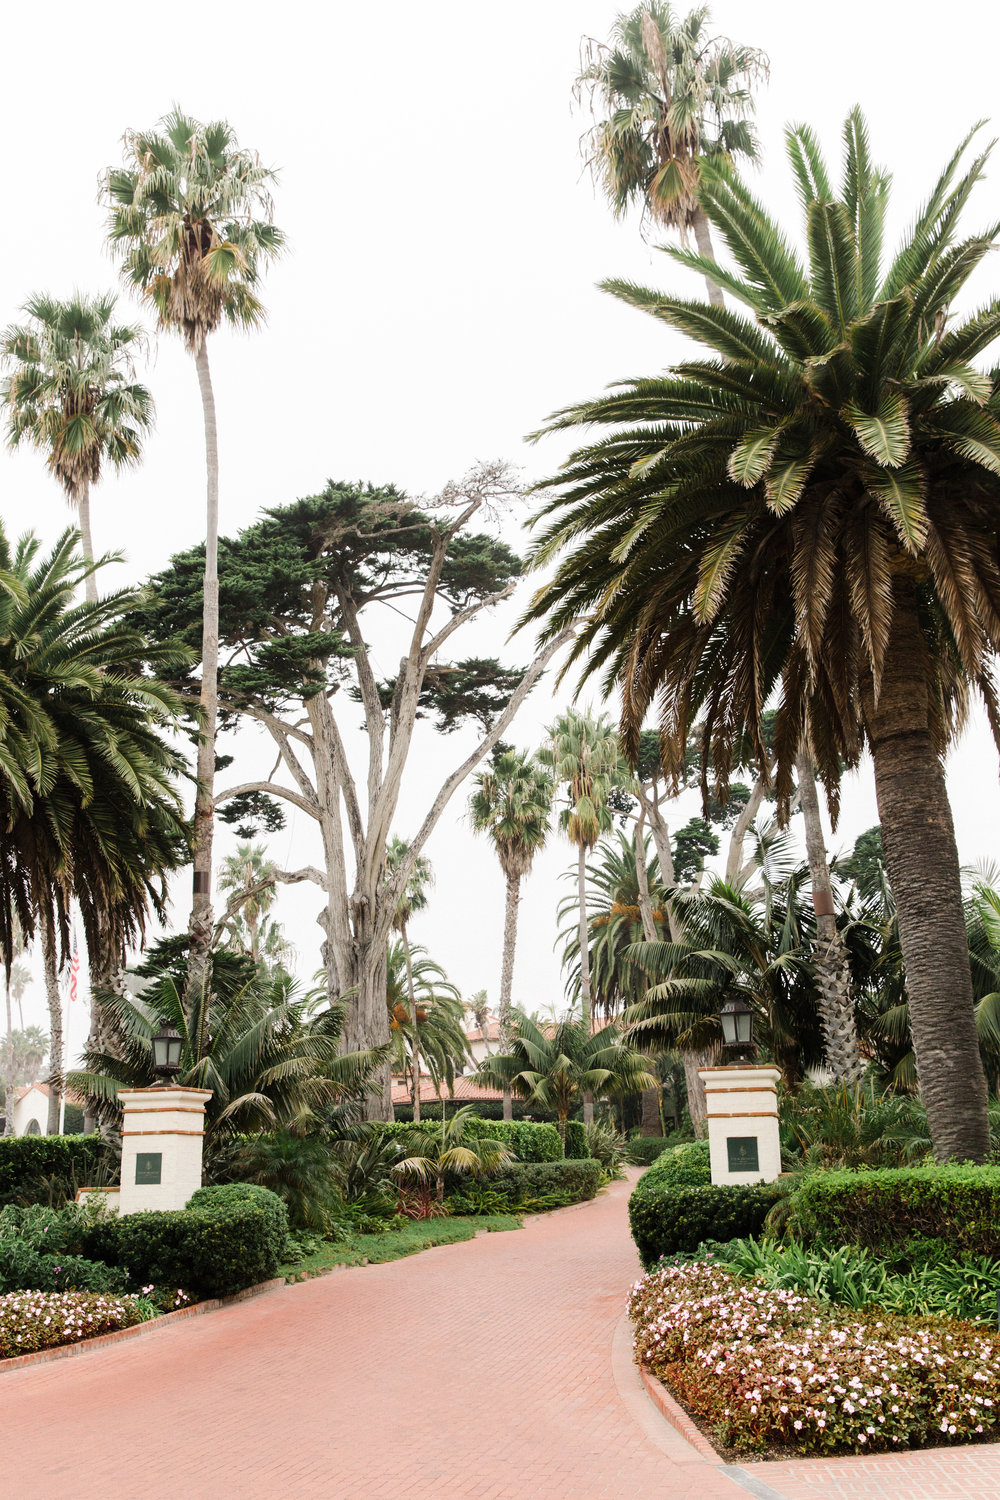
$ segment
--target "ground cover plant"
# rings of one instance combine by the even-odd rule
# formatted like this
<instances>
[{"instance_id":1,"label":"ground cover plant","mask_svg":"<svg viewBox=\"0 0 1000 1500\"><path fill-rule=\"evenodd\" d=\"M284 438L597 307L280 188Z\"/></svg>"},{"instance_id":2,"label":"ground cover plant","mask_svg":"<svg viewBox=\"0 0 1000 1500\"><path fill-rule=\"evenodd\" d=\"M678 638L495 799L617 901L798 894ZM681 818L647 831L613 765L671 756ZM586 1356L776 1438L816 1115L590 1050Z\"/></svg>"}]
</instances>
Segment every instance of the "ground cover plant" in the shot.
<instances>
[{"instance_id":1,"label":"ground cover plant","mask_svg":"<svg viewBox=\"0 0 1000 1500\"><path fill-rule=\"evenodd\" d=\"M0 1358L8 1358L82 1340L136 1325L151 1315L151 1309L142 1307L140 1298L102 1293L66 1292L51 1293L31 1290L11 1292L0 1296Z\"/></svg>"},{"instance_id":2,"label":"ground cover plant","mask_svg":"<svg viewBox=\"0 0 1000 1500\"><path fill-rule=\"evenodd\" d=\"M356 1234L338 1242L315 1240L280 1267L278 1272L291 1281L308 1279L336 1266L378 1264L404 1257L435 1246L470 1240L481 1232L499 1232L521 1228L521 1221L517 1216L501 1212L473 1218L448 1216L403 1223L374 1234Z\"/></svg>"},{"instance_id":3,"label":"ground cover plant","mask_svg":"<svg viewBox=\"0 0 1000 1500\"><path fill-rule=\"evenodd\" d=\"M704 1261L664 1265L640 1279L632 1289L628 1308L635 1328L636 1358L666 1382L720 1443L745 1453L784 1448L803 1453L866 1452L995 1439L1000 1408L1000 1338L968 1323L843 1310L798 1293L747 1281L715 1263Z\"/></svg>"}]
</instances>

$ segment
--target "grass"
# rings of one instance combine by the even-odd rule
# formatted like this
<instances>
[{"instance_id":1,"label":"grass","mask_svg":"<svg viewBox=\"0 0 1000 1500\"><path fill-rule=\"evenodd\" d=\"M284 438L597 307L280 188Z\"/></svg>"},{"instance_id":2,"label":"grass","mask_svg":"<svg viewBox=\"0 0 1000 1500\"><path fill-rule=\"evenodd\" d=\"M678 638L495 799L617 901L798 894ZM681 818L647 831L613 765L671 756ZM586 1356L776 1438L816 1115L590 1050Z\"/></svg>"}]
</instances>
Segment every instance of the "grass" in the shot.
<instances>
[{"instance_id":1,"label":"grass","mask_svg":"<svg viewBox=\"0 0 1000 1500\"><path fill-rule=\"evenodd\" d=\"M407 1256L435 1246L469 1240L481 1231L500 1232L522 1228L521 1219L514 1215L485 1215L416 1221L400 1229L373 1235L357 1235L338 1243L325 1243L322 1249L298 1262L280 1266L278 1273L290 1281L305 1280L334 1267L382 1263Z\"/></svg>"}]
</instances>

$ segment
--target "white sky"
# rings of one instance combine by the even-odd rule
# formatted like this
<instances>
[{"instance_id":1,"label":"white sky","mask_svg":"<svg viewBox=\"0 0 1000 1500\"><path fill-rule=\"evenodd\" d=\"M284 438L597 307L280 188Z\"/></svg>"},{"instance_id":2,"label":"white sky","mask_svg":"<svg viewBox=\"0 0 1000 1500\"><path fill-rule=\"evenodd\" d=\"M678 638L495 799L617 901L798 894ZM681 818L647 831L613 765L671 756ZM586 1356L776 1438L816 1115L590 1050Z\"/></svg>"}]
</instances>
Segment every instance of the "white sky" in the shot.
<instances>
[{"instance_id":1,"label":"white sky","mask_svg":"<svg viewBox=\"0 0 1000 1500\"><path fill-rule=\"evenodd\" d=\"M158 11L97 1L85 8L62 1L7 10L4 91L8 231L0 243L0 322L9 322L30 293L111 288L117 275L104 250L97 172L119 159L122 130L151 124L175 102L201 118L228 117L243 142L281 170L275 212L290 250L267 279L268 328L248 341L221 334L211 344L220 425L223 532L248 524L262 508L318 491L327 477L394 481L415 495L434 491L477 459L504 456L532 480L555 468L566 448L555 439L531 449L522 440L554 408L598 393L608 381L661 369L683 348L656 324L595 291L599 279L613 274L700 294L700 285L642 241L637 220L616 225L582 169L578 146L587 116L570 108L582 34L605 38L620 7L611 0L510 0L501 8L453 0L282 6L202 7L194 24L175 27ZM894 170L897 228L908 219L959 135L994 108L997 28L994 9L974 0L937 4L842 0L834 16L796 0L716 1L717 29L768 52L773 70L758 107L766 156L757 187L787 223L796 211L780 144L783 124L808 119L837 160L841 120L856 101L867 110L876 156ZM148 377L157 401L158 424L141 471L103 483L94 503L95 545L123 550L128 561L107 579L141 578L203 535L204 481L200 407L193 365L176 341L160 338ZM466 791L455 798L429 848L438 879L432 903L413 931L465 992L498 990L504 893L496 862L465 822ZM541 1009L562 997L554 915L571 851L555 837L524 888L514 1000ZM996 754L980 726L953 752L948 775L963 860L993 856L999 807ZM55 538L69 519L60 493L36 454L0 455L4 524ZM409 835L465 740L421 736L396 831ZM279 909L307 977L318 964L317 889L284 890ZM876 819L869 774L845 785L843 818L832 848L843 848ZM534 746L558 705L547 682L525 709L509 737ZM272 841L272 854L286 866L319 861L302 817ZM500 644L517 608L487 628L458 637L455 655L486 654ZM1000 217L997 169L967 213L970 226ZM270 766L270 744L245 735L234 772ZM174 926L186 924L189 874L178 881ZM34 983L27 1013L43 1021L42 988ZM511 661L527 660L528 641L506 648ZM980 276L980 301L997 276L992 265ZM697 810L688 797L674 822ZM235 842L223 828L219 852Z\"/></svg>"}]
</instances>

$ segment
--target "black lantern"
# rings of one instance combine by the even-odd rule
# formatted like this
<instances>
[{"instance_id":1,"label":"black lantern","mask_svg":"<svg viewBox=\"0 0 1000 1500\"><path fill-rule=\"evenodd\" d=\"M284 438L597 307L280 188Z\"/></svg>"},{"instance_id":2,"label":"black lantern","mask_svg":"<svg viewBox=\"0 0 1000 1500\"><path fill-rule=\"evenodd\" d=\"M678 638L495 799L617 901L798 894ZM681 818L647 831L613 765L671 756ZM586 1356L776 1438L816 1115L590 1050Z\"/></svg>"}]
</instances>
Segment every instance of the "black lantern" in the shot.
<instances>
[{"instance_id":1,"label":"black lantern","mask_svg":"<svg viewBox=\"0 0 1000 1500\"><path fill-rule=\"evenodd\" d=\"M725 1046L740 1055L749 1053L753 1039L753 1013L740 994L731 991L729 997L721 1009L720 1016Z\"/></svg>"},{"instance_id":2,"label":"black lantern","mask_svg":"<svg viewBox=\"0 0 1000 1500\"><path fill-rule=\"evenodd\" d=\"M180 1034L172 1025L161 1021L159 1032L152 1036L153 1070L159 1082L165 1084L180 1071L180 1064L182 1048L182 1039Z\"/></svg>"}]
</instances>

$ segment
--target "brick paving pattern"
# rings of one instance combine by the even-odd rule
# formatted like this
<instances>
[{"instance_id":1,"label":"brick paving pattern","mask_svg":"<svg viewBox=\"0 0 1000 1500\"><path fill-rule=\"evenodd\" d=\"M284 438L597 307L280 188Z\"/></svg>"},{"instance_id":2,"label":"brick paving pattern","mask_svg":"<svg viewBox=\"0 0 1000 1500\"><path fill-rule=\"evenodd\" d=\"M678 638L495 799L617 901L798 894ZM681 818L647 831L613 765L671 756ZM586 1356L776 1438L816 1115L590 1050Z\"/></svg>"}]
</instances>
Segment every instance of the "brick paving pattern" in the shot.
<instances>
[{"instance_id":1,"label":"brick paving pattern","mask_svg":"<svg viewBox=\"0 0 1000 1500\"><path fill-rule=\"evenodd\" d=\"M890 1457L885 1460L830 1460L720 1466L698 1454L653 1408L628 1361L628 1334L620 1320L626 1292L638 1269L624 1214L630 1184L620 1183L592 1204L528 1223L524 1231L490 1235L381 1266L347 1269L69 1360L9 1372L0 1386L0 1448L4 1472L27 1500L108 1500L245 1500L365 1500L369 1497L573 1500L738 1500L749 1493L787 1500L981 1500L1000 1495L1000 1447Z\"/></svg>"}]
</instances>

